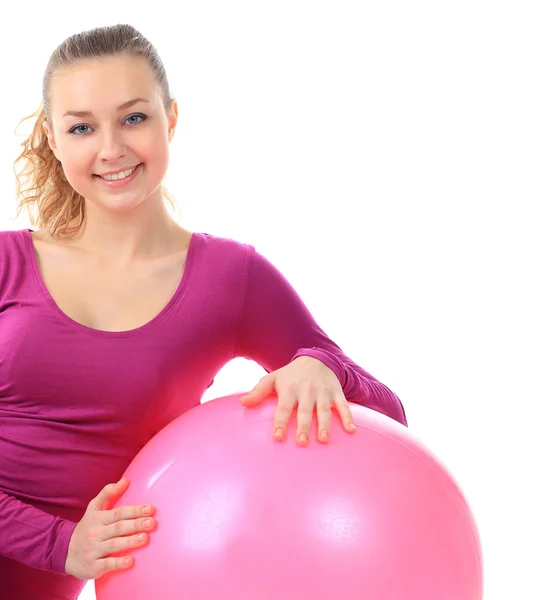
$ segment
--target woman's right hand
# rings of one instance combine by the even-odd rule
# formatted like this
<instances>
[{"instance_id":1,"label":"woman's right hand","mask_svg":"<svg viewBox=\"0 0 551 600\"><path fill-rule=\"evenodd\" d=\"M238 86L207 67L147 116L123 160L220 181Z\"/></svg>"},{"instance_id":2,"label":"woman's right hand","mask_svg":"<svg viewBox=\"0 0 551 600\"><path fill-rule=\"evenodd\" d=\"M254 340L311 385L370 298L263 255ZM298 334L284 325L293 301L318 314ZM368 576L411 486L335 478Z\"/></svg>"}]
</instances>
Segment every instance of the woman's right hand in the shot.
<instances>
[{"instance_id":1,"label":"woman's right hand","mask_svg":"<svg viewBox=\"0 0 551 600\"><path fill-rule=\"evenodd\" d=\"M146 531L153 530L156 521L151 518L155 511L151 505L123 506L112 509L111 508L127 489L130 482L127 478L122 478L118 483L107 485L89 504L85 514L72 533L65 565L65 573L84 580L95 579L110 571L129 568L133 563L133 558L129 556L110 556L127 550L144 546L148 538Z\"/></svg>"}]
</instances>

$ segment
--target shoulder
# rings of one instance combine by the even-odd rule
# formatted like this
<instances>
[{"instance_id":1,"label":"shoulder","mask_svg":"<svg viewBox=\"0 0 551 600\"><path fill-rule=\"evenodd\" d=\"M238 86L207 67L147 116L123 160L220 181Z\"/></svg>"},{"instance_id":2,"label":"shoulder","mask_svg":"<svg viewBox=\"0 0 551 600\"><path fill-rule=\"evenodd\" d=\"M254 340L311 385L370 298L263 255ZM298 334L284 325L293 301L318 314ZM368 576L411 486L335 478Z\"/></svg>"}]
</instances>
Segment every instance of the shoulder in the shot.
<instances>
[{"instance_id":1,"label":"shoulder","mask_svg":"<svg viewBox=\"0 0 551 600\"><path fill-rule=\"evenodd\" d=\"M252 245L234 238L225 237L203 232L195 232L194 235L199 238L204 246L214 251L225 251L233 253L241 253L250 251L253 247Z\"/></svg>"},{"instance_id":2,"label":"shoulder","mask_svg":"<svg viewBox=\"0 0 551 600\"><path fill-rule=\"evenodd\" d=\"M16 273L20 272L27 262L28 252L26 247L25 230L2 230L0 233L0 292L3 293L8 283L14 275Z\"/></svg>"},{"instance_id":3,"label":"shoulder","mask_svg":"<svg viewBox=\"0 0 551 600\"><path fill-rule=\"evenodd\" d=\"M0 230L0 242L3 243L14 238L14 237L19 236L22 234L22 230Z\"/></svg>"},{"instance_id":4,"label":"shoulder","mask_svg":"<svg viewBox=\"0 0 551 600\"><path fill-rule=\"evenodd\" d=\"M0 230L0 258L6 258L14 252L21 251L25 243L24 235L26 230Z\"/></svg>"},{"instance_id":5,"label":"shoulder","mask_svg":"<svg viewBox=\"0 0 551 600\"><path fill-rule=\"evenodd\" d=\"M245 287L263 287L271 289L284 287L288 287L289 283L282 271L275 263L256 248L253 244L231 238L216 236L200 232L200 243L206 251L197 253L204 258L200 261L205 273L214 278L230 276L231 279L239 278Z\"/></svg>"},{"instance_id":6,"label":"shoulder","mask_svg":"<svg viewBox=\"0 0 551 600\"><path fill-rule=\"evenodd\" d=\"M197 232L193 234L196 239L196 246L201 246L201 254L221 264L232 265L243 264L247 263L250 257L255 251L254 245L232 238L214 235L209 233L201 232Z\"/></svg>"},{"instance_id":7,"label":"shoulder","mask_svg":"<svg viewBox=\"0 0 551 600\"><path fill-rule=\"evenodd\" d=\"M202 232L194 233L195 245L187 259L191 258L190 267L195 273L196 277L202 278L204 286L220 285L229 293L240 294L249 284L251 276L251 266L255 259L256 253L254 246L241 240Z\"/></svg>"}]
</instances>

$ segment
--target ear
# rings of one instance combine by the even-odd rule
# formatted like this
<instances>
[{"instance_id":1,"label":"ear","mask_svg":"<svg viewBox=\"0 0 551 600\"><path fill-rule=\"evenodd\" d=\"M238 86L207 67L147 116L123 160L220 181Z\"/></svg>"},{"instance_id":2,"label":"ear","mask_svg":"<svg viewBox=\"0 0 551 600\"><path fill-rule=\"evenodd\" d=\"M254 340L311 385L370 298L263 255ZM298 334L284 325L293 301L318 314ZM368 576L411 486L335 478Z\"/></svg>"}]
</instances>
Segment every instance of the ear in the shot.
<instances>
[{"instance_id":1,"label":"ear","mask_svg":"<svg viewBox=\"0 0 551 600\"><path fill-rule=\"evenodd\" d=\"M53 133L50 129L49 125L48 125L47 121L44 121L43 126L43 128L48 139L48 142L51 149L58 160L59 160L59 158L57 154L57 149Z\"/></svg>"},{"instance_id":2,"label":"ear","mask_svg":"<svg viewBox=\"0 0 551 600\"><path fill-rule=\"evenodd\" d=\"M178 107L177 103L174 98L172 101L172 108L171 113L168 119L169 129L169 141L173 141L172 140L174 136L177 123L178 119Z\"/></svg>"}]
</instances>

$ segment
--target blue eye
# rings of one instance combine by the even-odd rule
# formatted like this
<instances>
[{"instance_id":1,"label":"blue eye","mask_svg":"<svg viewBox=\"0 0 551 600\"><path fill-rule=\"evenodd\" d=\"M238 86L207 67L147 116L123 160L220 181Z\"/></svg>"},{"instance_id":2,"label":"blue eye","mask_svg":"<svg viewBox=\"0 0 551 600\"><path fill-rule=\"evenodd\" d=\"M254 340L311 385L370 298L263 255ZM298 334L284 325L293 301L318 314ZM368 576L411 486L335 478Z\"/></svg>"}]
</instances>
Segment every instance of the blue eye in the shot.
<instances>
[{"instance_id":1,"label":"blue eye","mask_svg":"<svg viewBox=\"0 0 551 600\"><path fill-rule=\"evenodd\" d=\"M132 125L137 125L149 118L145 115L136 113L128 116L125 120L133 118L143 119L141 121L130 123ZM76 133L76 130L80 128L91 127L88 125L84 124L76 125L69 130L69 133L80 136L85 134L87 132Z\"/></svg>"}]
</instances>

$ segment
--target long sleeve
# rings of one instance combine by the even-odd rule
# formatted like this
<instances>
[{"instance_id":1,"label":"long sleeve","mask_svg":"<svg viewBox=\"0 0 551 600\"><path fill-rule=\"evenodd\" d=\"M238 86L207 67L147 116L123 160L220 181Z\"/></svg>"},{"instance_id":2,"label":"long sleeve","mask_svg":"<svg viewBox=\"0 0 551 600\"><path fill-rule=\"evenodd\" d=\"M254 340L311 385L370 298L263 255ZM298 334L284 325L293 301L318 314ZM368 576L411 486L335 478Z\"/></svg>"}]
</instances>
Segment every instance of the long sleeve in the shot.
<instances>
[{"instance_id":1,"label":"long sleeve","mask_svg":"<svg viewBox=\"0 0 551 600\"><path fill-rule=\"evenodd\" d=\"M25 503L10 495L0 492L0 554L29 566L59 573L64 573L69 542L76 523L49 514L39 509Z\"/></svg>"},{"instance_id":2,"label":"long sleeve","mask_svg":"<svg viewBox=\"0 0 551 600\"><path fill-rule=\"evenodd\" d=\"M310 356L320 360L336 374L347 400L366 406L384 414L407 426L405 411L399 398L387 387L345 355L341 349L320 327L296 291L278 269L249 244L247 250L241 316L236 345L235 355L253 360L269 372L282 367L300 356Z\"/></svg>"}]
</instances>

